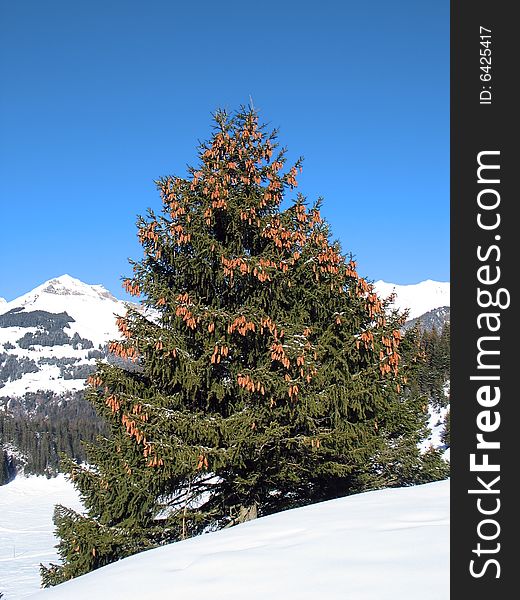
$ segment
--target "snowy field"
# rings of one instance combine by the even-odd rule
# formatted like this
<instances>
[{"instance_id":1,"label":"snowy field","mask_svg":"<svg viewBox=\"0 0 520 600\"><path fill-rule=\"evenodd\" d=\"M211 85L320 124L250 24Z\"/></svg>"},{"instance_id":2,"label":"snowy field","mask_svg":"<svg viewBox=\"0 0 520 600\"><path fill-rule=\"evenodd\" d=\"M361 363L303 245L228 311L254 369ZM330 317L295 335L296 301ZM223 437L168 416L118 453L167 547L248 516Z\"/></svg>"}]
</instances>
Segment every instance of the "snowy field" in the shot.
<instances>
[{"instance_id":1,"label":"snowy field","mask_svg":"<svg viewBox=\"0 0 520 600\"><path fill-rule=\"evenodd\" d=\"M51 589L39 591L29 597L35 600L167 600L181 598L188 600L260 600L281 598L299 600L322 598L335 600L449 600L449 484L448 480L419 486L370 492L289 511L136 555ZM77 506L77 498L64 481L32 478L0 487L2 547L0 591L5 591L5 600L25 598L38 587L38 563L53 559L50 517L54 501Z\"/></svg>"},{"instance_id":2,"label":"snowy field","mask_svg":"<svg viewBox=\"0 0 520 600\"><path fill-rule=\"evenodd\" d=\"M60 503L70 507L80 509L81 505L74 488L61 476L49 480L44 477L17 478L6 486L0 486L0 592L4 593L2 600L20 600L40 589L39 564L59 560L54 547L57 542L53 534L54 528L52 517L55 504Z\"/></svg>"}]
</instances>

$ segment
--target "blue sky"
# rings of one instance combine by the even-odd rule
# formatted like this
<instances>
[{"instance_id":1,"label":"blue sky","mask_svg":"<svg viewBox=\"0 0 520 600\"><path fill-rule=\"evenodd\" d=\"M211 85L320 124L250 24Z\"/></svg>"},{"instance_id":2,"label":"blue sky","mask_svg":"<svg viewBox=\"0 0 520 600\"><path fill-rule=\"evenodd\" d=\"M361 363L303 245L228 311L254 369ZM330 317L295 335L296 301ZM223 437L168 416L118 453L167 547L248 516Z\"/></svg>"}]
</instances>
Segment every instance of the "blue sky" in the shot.
<instances>
[{"instance_id":1,"label":"blue sky","mask_svg":"<svg viewBox=\"0 0 520 600\"><path fill-rule=\"evenodd\" d=\"M186 165L195 163L197 141L209 138L212 112L219 107L233 110L252 99L263 120L280 129L280 142L289 148L289 158L305 157L298 190L312 200L324 196L323 213L345 252L353 252L361 275L404 285L427 279L449 281L449 4L447 0L283 2L203 1L189 3L161 0L136 1L0 0L0 296L10 300L48 279L66 273L89 283L100 283L122 298L121 278L132 273L127 259L141 257L135 229L136 216L161 205L153 180L168 174L184 175Z\"/></svg>"}]
</instances>

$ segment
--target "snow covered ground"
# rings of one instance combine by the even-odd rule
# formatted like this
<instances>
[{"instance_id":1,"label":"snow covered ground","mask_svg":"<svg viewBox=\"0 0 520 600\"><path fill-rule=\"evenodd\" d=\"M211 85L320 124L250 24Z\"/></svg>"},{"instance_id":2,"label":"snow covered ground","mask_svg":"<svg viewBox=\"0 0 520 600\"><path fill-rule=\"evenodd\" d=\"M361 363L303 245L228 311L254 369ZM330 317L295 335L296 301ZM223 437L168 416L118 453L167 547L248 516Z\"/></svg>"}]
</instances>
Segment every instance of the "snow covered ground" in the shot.
<instances>
[{"instance_id":1,"label":"snow covered ground","mask_svg":"<svg viewBox=\"0 0 520 600\"><path fill-rule=\"evenodd\" d=\"M57 562L58 556L54 548L57 541L53 535L54 528L52 517L55 504L60 503L75 509L81 510L81 505L74 487L61 475L52 479L34 476L29 478L19 477L10 483L0 487L0 592L4 593L2 600L21 600L39 589L40 585L39 563Z\"/></svg>"},{"instance_id":2,"label":"snow covered ground","mask_svg":"<svg viewBox=\"0 0 520 600\"><path fill-rule=\"evenodd\" d=\"M339 499L281 513L136 555L56 587L39 591L29 597L35 600L168 600L175 598L194 600L259 600L284 598L298 600L322 598L331 600L448 600L449 594L449 480L414 487L375 491ZM2 575L0 590L5 592L5 600L18 600L37 589L38 563L53 559L50 535L50 511L41 506L58 501L71 505L77 499L62 479L39 481L32 478L0 488L2 540L8 527L9 543L2 542ZM16 542L18 558L13 558L13 547Z\"/></svg>"}]
</instances>

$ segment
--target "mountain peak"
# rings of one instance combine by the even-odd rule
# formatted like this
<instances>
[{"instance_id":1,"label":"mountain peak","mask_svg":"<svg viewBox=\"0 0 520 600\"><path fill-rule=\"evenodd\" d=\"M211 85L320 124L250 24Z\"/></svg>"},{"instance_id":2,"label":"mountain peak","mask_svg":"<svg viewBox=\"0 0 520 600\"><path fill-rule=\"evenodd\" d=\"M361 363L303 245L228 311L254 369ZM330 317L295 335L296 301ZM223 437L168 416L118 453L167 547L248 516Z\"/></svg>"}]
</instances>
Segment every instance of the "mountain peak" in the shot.
<instances>
[{"instance_id":1,"label":"mountain peak","mask_svg":"<svg viewBox=\"0 0 520 600\"><path fill-rule=\"evenodd\" d=\"M78 279L74 278L67 274L49 280L42 284L42 292L61 295L81 295L86 285Z\"/></svg>"},{"instance_id":2,"label":"mountain peak","mask_svg":"<svg viewBox=\"0 0 520 600\"><path fill-rule=\"evenodd\" d=\"M28 306L34 304L39 298L51 296L58 297L82 297L119 302L108 290L101 285L97 284L87 284L78 279L66 274L57 277L50 279L35 288L31 291L14 300L10 304L16 306Z\"/></svg>"},{"instance_id":3,"label":"mountain peak","mask_svg":"<svg viewBox=\"0 0 520 600\"><path fill-rule=\"evenodd\" d=\"M16 309L20 311L30 312L40 310L55 314L66 313L75 320L70 331L79 335L91 341L96 345L105 343L118 335L114 314L125 314L126 310L125 304L112 295L108 290L101 285L91 285L69 275L65 274L46 281L29 292L9 302L0 303L0 314Z\"/></svg>"}]
</instances>

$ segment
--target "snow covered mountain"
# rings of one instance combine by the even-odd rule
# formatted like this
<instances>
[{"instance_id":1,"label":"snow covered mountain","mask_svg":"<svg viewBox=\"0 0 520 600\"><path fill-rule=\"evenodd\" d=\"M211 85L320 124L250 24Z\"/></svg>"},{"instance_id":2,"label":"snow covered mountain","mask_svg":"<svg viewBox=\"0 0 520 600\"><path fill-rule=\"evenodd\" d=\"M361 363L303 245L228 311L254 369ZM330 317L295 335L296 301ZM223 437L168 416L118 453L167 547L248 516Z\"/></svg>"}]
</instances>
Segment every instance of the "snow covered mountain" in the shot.
<instances>
[{"instance_id":1,"label":"snow covered mountain","mask_svg":"<svg viewBox=\"0 0 520 600\"><path fill-rule=\"evenodd\" d=\"M410 328L418 324L424 330L432 330L434 327L437 331L441 331L445 323L450 322L450 306L443 306L431 310L418 317L408 320L403 327L406 329Z\"/></svg>"},{"instance_id":2,"label":"snow covered mountain","mask_svg":"<svg viewBox=\"0 0 520 600\"><path fill-rule=\"evenodd\" d=\"M410 487L373 491L286 511L229 528L165 546L129 557L53 588L39 591L38 563L54 560L51 519L53 500L77 507L77 497L70 484L61 477L53 480L31 477L0 488L0 530L7 532L6 543L0 545L0 591L5 592L5 600L21 600L29 597L35 600L116 600L188 598L192 600L258 600L268 598L311 600L320 597L335 600L350 598L357 600L449 600L449 480Z\"/></svg>"},{"instance_id":3,"label":"snow covered mountain","mask_svg":"<svg viewBox=\"0 0 520 600\"><path fill-rule=\"evenodd\" d=\"M63 275L57 278L52 279L10 302L0 305L0 314L20 308L25 313L32 311L41 310L56 314L65 312L75 320L70 323L70 331L90 340L96 345L106 343L107 339L117 336L117 329L115 325L114 313L124 314L125 310L124 303L115 297L101 285L89 285L68 275Z\"/></svg>"},{"instance_id":4,"label":"snow covered mountain","mask_svg":"<svg viewBox=\"0 0 520 600\"><path fill-rule=\"evenodd\" d=\"M407 309L409 310L408 319L414 319L428 312L441 307L450 306L450 283L430 280L426 280L416 284L406 285L398 285L380 280L374 282L374 286L379 296L386 298L395 292L396 297L392 306L402 311Z\"/></svg>"},{"instance_id":5,"label":"snow covered mountain","mask_svg":"<svg viewBox=\"0 0 520 600\"><path fill-rule=\"evenodd\" d=\"M51 391L57 394L83 389L88 372L94 367L95 360L102 357L105 343L119 336L115 321L115 314L124 314L126 310L125 304L100 285L88 285L68 275L64 275L46 282L12 301L0 304L0 396L5 398L22 397L28 392Z\"/></svg>"}]
</instances>

